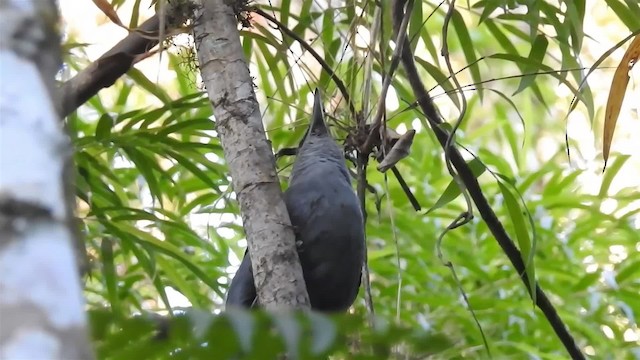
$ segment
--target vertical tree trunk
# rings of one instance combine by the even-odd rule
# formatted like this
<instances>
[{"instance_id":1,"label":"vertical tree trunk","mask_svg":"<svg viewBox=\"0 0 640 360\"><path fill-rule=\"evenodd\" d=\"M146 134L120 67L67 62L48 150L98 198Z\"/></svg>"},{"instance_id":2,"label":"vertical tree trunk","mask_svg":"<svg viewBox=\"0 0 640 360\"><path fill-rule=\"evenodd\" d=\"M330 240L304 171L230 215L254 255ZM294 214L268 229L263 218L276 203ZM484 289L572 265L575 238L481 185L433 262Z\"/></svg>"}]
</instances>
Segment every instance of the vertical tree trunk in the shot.
<instances>
[{"instance_id":1,"label":"vertical tree trunk","mask_svg":"<svg viewBox=\"0 0 640 360\"><path fill-rule=\"evenodd\" d=\"M295 245L295 237L281 192L275 166L275 160L270 146L266 138L247 63L244 57L234 12L226 0L200 0L201 7L197 12L194 33L201 73L214 111L216 126L230 171L233 185L239 203L251 258L255 284L260 304L268 309L287 308L309 308L309 301Z\"/></svg>"},{"instance_id":2,"label":"vertical tree trunk","mask_svg":"<svg viewBox=\"0 0 640 360\"><path fill-rule=\"evenodd\" d=\"M62 130L53 103L54 77L60 63L56 5L54 0L22 0L18 1L3 1L0 10L2 25L0 50L0 359L93 359L88 339L82 292L72 245L74 234L70 227L71 204L64 181L70 181L65 170L71 153L67 137Z\"/></svg>"}]
</instances>

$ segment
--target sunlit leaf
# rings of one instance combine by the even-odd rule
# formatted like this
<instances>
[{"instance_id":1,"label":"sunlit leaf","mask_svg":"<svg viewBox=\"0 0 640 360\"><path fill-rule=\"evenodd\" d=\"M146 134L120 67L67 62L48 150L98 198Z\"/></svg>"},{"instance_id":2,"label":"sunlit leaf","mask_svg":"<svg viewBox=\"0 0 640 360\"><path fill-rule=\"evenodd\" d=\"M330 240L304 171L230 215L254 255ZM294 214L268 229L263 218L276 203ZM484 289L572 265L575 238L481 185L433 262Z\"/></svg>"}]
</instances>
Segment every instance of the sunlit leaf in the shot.
<instances>
[{"instance_id":1,"label":"sunlit leaf","mask_svg":"<svg viewBox=\"0 0 640 360\"><path fill-rule=\"evenodd\" d=\"M511 221L513 225L520 250L527 274L529 285L529 292L534 304L536 303L536 284L535 265L534 261L535 257L535 248L532 244L531 239L522 210L518 201L509 188L500 182L498 183L510 216Z\"/></svg>"},{"instance_id":2,"label":"sunlit leaf","mask_svg":"<svg viewBox=\"0 0 640 360\"><path fill-rule=\"evenodd\" d=\"M611 147L611 143L623 100L625 96L627 85L629 81L629 73L640 56L640 35L637 35L632 42L624 55L614 74L607 102L604 125L603 144L603 156L606 168L607 161L609 157L609 152Z\"/></svg>"},{"instance_id":3,"label":"sunlit leaf","mask_svg":"<svg viewBox=\"0 0 640 360\"><path fill-rule=\"evenodd\" d=\"M461 193L460 189L457 183L452 180L446 188L440 197L436 202L426 213L429 213L446 205L456 199ZM477 178L485 172L486 168L485 165L478 159L476 158L467 163L472 171L473 175Z\"/></svg>"}]
</instances>

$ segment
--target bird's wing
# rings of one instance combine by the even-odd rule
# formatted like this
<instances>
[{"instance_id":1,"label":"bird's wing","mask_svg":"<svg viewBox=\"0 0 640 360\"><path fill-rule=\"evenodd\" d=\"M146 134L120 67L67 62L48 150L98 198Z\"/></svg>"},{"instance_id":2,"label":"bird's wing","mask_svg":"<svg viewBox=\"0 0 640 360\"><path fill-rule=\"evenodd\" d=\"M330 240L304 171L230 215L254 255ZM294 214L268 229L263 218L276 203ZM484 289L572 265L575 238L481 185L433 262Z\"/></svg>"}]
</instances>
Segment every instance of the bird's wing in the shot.
<instances>
[{"instance_id":1,"label":"bird's wing","mask_svg":"<svg viewBox=\"0 0 640 360\"><path fill-rule=\"evenodd\" d=\"M248 308L253 307L256 302L256 291L251 266L251 260L247 250L239 268L230 284L226 300L226 307L232 306Z\"/></svg>"}]
</instances>

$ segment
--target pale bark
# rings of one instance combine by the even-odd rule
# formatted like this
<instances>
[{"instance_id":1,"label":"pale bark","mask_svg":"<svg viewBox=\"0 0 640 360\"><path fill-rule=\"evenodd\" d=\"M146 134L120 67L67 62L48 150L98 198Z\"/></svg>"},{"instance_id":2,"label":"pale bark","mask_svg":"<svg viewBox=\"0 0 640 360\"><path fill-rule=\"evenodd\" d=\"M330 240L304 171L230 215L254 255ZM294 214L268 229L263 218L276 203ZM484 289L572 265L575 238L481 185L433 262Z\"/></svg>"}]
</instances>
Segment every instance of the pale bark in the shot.
<instances>
[{"instance_id":1,"label":"pale bark","mask_svg":"<svg viewBox=\"0 0 640 360\"><path fill-rule=\"evenodd\" d=\"M88 341L86 319L80 281L72 247L74 233L70 227L70 199L64 182L69 180L65 175L71 152L68 140L62 129L54 107L54 76L59 67L59 38L56 34L57 13L54 0L4 0L0 6L0 163L0 275L0 359L92 359L93 355Z\"/></svg>"},{"instance_id":2,"label":"pale bark","mask_svg":"<svg viewBox=\"0 0 640 360\"><path fill-rule=\"evenodd\" d=\"M273 153L266 138L252 82L239 38L238 25L232 9L225 0L202 0L196 15L195 40L202 77L214 110L216 125L232 179L232 183L239 203L252 262L254 279L260 304L267 309L309 308L309 301L295 245L295 237L282 196L276 171Z\"/></svg>"}]
</instances>

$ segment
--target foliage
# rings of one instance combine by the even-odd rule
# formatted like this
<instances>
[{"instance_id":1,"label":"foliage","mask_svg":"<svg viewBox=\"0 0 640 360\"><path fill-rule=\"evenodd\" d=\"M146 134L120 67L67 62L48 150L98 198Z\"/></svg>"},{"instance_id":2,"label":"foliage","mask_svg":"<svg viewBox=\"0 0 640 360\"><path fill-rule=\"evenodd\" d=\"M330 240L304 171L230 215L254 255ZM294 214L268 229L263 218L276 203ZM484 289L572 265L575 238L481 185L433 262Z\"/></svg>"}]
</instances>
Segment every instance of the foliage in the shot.
<instances>
[{"instance_id":1,"label":"foliage","mask_svg":"<svg viewBox=\"0 0 640 360\"><path fill-rule=\"evenodd\" d=\"M388 125L398 130L417 129L411 155L397 166L424 210L415 213L395 178L368 168L367 179L376 192L367 194L369 264L376 315L386 326L368 327L364 300L358 300L351 316L328 319L318 314L277 316L264 314L220 313L226 286L242 251L243 232L208 100L199 88L188 58L169 48L169 70L176 80L162 85L135 69L66 119L74 143L78 205L91 266L85 284L98 352L101 358L224 357L241 350L263 359L292 346L307 351L305 359L333 353L339 357L388 358L387 350L419 358L487 358L481 334L459 292L466 292L495 358L565 358L564 351L477 213L473 222L446 234L441 245L444 260L453 262L459 284L437 256L437 240L442 231L466 207L447 172L441 151L418 109L404 73L398 70L387 98ZM460 2L453 13L449 34L449 52L468 105L457 141L483 172L478 178L495 211L525 254L535 244L532 269L583 349L599 358L623 359L640 348L635 314L640 314L639 187L613 187L621 173L638 175L638 162L614 152L604 175L582 151L583 145L569 134L572 159L567 160L562 119L574 95L582 102L576 111L592 121L603 108L588 83L580 89L590 56L584 45L588 36L599 36L584 25L591 14L584 1L509 1ZM308 117L312 88L323 88L332 122L341 140L356 123L331 79L295 41L255 14L252 28L242 30L242 41L255 81L267 132L275 151L298 144ZM382 9L381 48L369 49L366 42L377 6L389 7L385 2L363 1L338 7L321 7L311 0L296 2L282 0L278 5L258 4L301 38L307 40L345 82L357 109L373 109L392 54L389 9ZM462 104L439 51L446 6L434 1L416 2L408 29L422 74L445 118L454 121ZM610 0L605 3L629 32L640 29L640 8L635 1ZM186 312L171 307L172 288L182 294L195 308ZM362 93L368 81L366 62L372 56L373 100L364 104ZM291 159L281 157L277 165L285 185ZM78 49L67 60L73 69L86 60ZM168 338L156 341L159 323L171 330ZM160 323L152 317L138 316L152 311L167 315ZM594 178L602 185L593 192L587 181ZM135 17L145 2L135 1ZM254 333L253 341L247 341L246 332Z\"/></svg>"},{"instance_id":2,"label":"foliage","mask_svg":"<svg viewBox=\"0 0 640 360\"><path fill-rule=\"evenodd\" d=\"M262 312L233 309L217 316L201 310L189 309L175 313L174 317L164 318L154 314L139 315L123 319L114 319L109 311L91 311L92 333L100 358L129 359L133 358L220 359L238 358L255 359L274 359L285 351L294 358L307 359L324 359L330 354L346 356L356 347L360 353L352 358L363 359L388 358L394 346L401 346L417 357L429 355L446 350L451 346L446 337L404 327L379 319L373 327L362 328L361 324L366 320L361 317L336 315L328 316L312 312L273 314Z\"/></svg>"}]
</instances>

